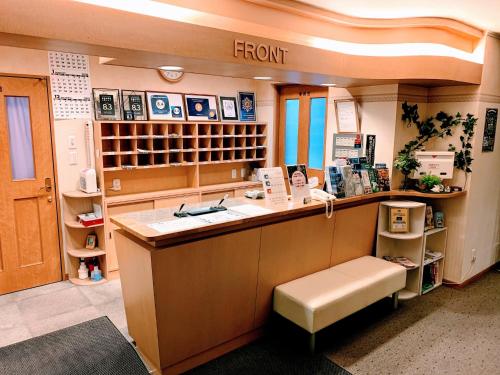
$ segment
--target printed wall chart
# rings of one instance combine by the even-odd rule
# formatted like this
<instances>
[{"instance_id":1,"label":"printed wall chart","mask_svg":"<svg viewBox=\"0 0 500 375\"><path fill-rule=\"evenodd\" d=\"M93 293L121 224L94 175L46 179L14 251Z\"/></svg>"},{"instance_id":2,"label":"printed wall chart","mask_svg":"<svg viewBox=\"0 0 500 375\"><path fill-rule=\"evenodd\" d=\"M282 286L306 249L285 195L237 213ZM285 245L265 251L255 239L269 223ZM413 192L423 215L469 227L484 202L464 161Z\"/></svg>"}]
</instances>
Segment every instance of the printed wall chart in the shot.
<instances>
[{"instance_id":1,"label":"printed wall chart","mask_svg":"<svg viewBox=\"0 0 500 375\"><path fill-rule=\"evenodd\" d=\"M55 119L77 119L81 118L88 119L92 117L92 99L89 72L89 57L86 55L49 51L49 64L53 110Z\"/></svg>"}]
</instances>

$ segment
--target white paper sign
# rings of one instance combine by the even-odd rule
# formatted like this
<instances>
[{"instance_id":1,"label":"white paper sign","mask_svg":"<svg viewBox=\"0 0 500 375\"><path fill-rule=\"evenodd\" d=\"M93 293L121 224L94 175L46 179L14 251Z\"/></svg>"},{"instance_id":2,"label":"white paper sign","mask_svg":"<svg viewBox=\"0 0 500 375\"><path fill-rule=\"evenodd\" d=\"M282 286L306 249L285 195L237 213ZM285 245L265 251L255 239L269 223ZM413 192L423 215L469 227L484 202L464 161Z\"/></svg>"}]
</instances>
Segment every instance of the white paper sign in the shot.
<instances>
[{"instance_id":1,"label":"white paper sign","mask_svg":"<svg viewBox=\"0 0 500 375\"><path fill-rule=\"evenodd\" d=\"M242 215L228 211L220 211L222 212L217 212L200 216L199 219L207 224L215 224L228 222L241 219Z\"/></svg>"},{"instance_id":2,"label":"white paper sign","mask_svg":"<svg viewBox=\"0 0 500 375\"><path fill-rule=\"evenodd\" d=\"M227 208L232 211L233 211L249 216L256 216L269 214L274 212L273 210L250 204L244 204L242 205L234 206Z\"/></svg>"},{"instance_id":3,"label":"white paper sign","mask_svg":"<svg viewBox=\"0 0 500 375\"><path fill-rule=\"evenodd\" d=\"M266 201L274 205L285 205L288 201L285 183L282 169L279 167L272 168L261 168L259 172L262 179L263 187Z\"/></svg>"},{"instance_id":4,"label":"white paper sign","mask_svg":"<svg viewBox=\"0 0 500 375\"><path fill-rule=\"evenodd\" d=\"M357 118L356 103L353 101L336 101L336 107L338 123L338 132L343 132L358 133Z\"/></svg>"},{"instance_id":5,"label":"white paper sign","mask_svg":"<svg viewBox=\"0 0 500 375\"><path fill-rule=\"evenodd\" d=\"M89 59L87 55L76 54L50 51L48 56L49 62L51 89L53 109L55 119L88 119L92 118L92 102L91 87L89 73Z\"/></svg>"},{"instance_id":6,"label":"white paper sign","mask_svg":"<svg viewBox=\"0 0 500 375\"><path fill-rule=\"evenodd\" d=\"M170 220L166 221L147 224L147 226L163 234L172 233L201 227L207 225L204 221L194 218L189 217L187 218L182 218Z\"/></svg>"}]
</instances>

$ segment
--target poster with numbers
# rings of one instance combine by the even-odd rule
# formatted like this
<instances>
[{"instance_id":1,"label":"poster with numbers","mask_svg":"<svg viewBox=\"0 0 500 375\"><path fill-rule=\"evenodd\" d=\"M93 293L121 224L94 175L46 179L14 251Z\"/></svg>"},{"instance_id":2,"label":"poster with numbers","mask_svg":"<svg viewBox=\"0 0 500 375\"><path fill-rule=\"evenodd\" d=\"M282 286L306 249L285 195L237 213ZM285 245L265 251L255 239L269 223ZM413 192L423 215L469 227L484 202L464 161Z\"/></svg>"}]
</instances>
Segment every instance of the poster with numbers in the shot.
<instances>
[{"instance_id":1,"label":"poster with numbers","mask_svg":"<svg viewBox=\"0 0 500 375\"><path fill-rule=\"evenodd\" d=\"M87 55L74 54L70 53L49 51L49 64L53 110L55 119L88 119L92 118L92 98L89 71L89 59Z\"/></svg>"}]
</instances>

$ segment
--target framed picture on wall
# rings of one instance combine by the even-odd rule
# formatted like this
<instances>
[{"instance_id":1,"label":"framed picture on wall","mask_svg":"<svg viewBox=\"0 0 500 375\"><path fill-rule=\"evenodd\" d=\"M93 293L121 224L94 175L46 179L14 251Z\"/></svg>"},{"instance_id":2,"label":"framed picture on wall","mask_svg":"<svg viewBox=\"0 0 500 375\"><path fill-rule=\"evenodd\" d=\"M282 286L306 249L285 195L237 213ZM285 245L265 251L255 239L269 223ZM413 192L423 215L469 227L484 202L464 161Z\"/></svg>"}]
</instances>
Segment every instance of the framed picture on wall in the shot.
<instances>
[{"instance_id":1,"label":"framed picture on wall","mask_svg":"<svg viewBox=\"0 0 500 375\"><path fill-rule=\"evenodd\" d=\"M119 90L117 89L93 88L94 111L96 120L121 120L121 110L119 94Z\"/></svg>"},{"instance_id":2,"label":"framed picture on wall","mask_svg":"<svg viewBox=\"0 0 500 375\"><path fill-rule=\"evenodd\" d=\"M338 133L360 133L360 127L357 106L356 100L351 99L347 100L335 100L335 110L337 123L337 127Z\"/></svg>"},{"instance_id":3,"label":"framed picture on wall","mask_svg":"<svg viewBox=\"0 0 500 375\"><path fill-rule=\"evenodd\" d=\"M185 99L187 116L187 120L194 121L217 121L219 120L217 104L216 95L203 95L185 94Z\"/></svg>"},{"instance_id":4,"label":"framed picture on wall","mask_svg":"<svg viewBox=\"0 0 500 375\"><path fill-rule=\"evenodd\" d=\"M129 90L122 90L121 93L122 97L123 119L126 120L147 120L147 115L145 105L146 102L145 97L145 91Z\"/></svg>"},{"instance_id":5,"label":"framed picture on wall","mask_svg":"<svg viewBox=\"0 0 500 375\"><path fill-rule=\"evenodd\" d=\"M185 119L185 112L184 108L183 95L179 93L157 92L146 91L146 98L149 120L177 120L181 121Z\"/></svg>"},{"instance_id":6,"label":"framed picture on wall","mask_svg":"<svg viewBox=\"0 0 500 375\"><path fill-rule=\"evenodd\" d=\"M251 92L238 92L238 104L240 116L240 121L246 121L244 122L252 121L256 121L256 100L255 93Z\"/></svg>"},{"instance_id":7,"label":"framed picture on wall","mask_svg":"<svg viewBox=\"0 0 500 375\"><path fill-rule=\"evenodd\" d=\"M221 96L220 98L219 96L220 104L221 116L222 120L230 120L237 121L239 117L238 116L238 108L237 101L236 97L226 97Z\"/></svg>"}]
</instances>

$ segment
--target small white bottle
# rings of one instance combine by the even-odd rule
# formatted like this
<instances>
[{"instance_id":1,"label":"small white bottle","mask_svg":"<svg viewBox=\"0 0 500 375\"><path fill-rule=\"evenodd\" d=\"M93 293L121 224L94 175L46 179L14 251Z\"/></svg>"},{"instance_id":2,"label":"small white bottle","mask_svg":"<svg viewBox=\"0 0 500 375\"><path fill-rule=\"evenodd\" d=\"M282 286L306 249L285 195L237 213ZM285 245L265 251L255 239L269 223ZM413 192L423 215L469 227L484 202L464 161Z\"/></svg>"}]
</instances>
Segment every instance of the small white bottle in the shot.
<instances>
[{"instance_id":1,"label":"small white bottle","mask_svg":"<svg viewBox=\"0 0 500 375\"><path fill-rule=\"evenodd\" d=\"M84 262L82 261L78 270L78 275L79 279L83 279L81 280L87 279L88 275L88 269Z\"/></svg>"}]
</instances>

